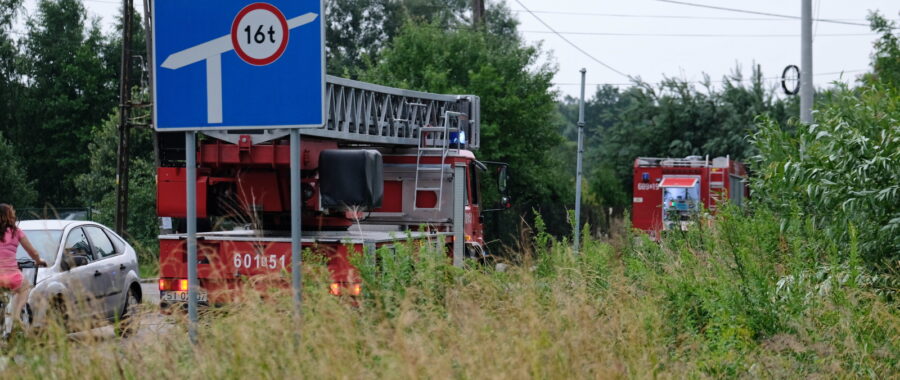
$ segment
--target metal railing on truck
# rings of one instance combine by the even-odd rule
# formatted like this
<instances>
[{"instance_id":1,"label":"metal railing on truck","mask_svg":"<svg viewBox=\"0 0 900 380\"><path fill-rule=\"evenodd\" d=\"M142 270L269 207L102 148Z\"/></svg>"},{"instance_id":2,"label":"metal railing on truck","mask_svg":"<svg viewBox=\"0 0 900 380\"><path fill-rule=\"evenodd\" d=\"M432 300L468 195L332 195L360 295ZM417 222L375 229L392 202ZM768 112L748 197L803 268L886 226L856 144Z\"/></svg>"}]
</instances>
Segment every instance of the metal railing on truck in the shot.
<instances>
[{"instance_id":1,"label":"metal railing on truck","mask_svg":"<svg viewBox=\"0 0 900 380\"><path fill-rule=\"evenodd\" d=\"M480 146L480 98L474 95L449 95L407 90L336 77L328 75L326 79L326 125L320 129L305 129L300 132L306 136L313 136L349 142L382 146L391 145L418 147L423 128L444 127L448 119L457 124L446 126L450 129L464 133L466 141L459 147L474 150ZM206 135L237 144L240 135L250 135L254 145L286 136L289 132L282 130L268 131L202 131ZM441 136L448 140L452 136Z\"/></svg>"}]
</instances>

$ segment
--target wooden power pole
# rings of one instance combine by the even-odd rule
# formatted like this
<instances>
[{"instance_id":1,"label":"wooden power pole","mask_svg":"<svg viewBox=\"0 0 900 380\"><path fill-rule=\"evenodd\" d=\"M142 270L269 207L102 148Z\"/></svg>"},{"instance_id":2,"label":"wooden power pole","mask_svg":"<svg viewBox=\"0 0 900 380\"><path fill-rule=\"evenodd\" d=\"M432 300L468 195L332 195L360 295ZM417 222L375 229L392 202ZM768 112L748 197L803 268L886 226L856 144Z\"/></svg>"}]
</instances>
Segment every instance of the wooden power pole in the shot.
<instances>
[{"instance_id":1,"label":"wooden power pole","mask_svg":"<svg viewBox=\"0 0 900 380\"><path fill-rule=\"evenodd\" d=\"M125 234L127 227L128 205L129 153L130 118L131 104L130 72L132 32L132 23L134 16L133 0L123 0L123 7L122 12L123 16L122 47L119 90L120 94L118 136L117 162L116 173L116 203L115 226L116 232L121 235Z\"/></svg>"},{"instance_id":2,"label":"wooden power pole","mask_svg":"<svg viewBox=\"0 0 900 380\"><path fill-rule=\"evenodd\" d=\"M485 5L484 0L472 0L473 26L477 27L478 26L483 25L484 21Z\"/></svg>"}]
</instances>

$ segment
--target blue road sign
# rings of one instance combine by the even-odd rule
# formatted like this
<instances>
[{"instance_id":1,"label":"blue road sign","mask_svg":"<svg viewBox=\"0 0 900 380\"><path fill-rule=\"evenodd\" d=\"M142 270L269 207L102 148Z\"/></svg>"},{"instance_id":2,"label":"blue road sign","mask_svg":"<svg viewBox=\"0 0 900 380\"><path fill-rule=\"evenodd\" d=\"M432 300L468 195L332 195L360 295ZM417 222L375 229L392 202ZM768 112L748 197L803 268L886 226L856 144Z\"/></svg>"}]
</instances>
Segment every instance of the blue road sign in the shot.
<instances>
[{"instance_id":1,"label":"blue road sign","mask_svg":"<svg viewBox=\"0 0 900 380\"><path fill-rule=\"evenodd\" d=\"M159 131L303 128L321 127L324 123L325 111L324 102L325 86L323 0L269 0L265 2L208 0L154 0L153 5L153 33L154 125Z\"/></svg>"}]
</instances>

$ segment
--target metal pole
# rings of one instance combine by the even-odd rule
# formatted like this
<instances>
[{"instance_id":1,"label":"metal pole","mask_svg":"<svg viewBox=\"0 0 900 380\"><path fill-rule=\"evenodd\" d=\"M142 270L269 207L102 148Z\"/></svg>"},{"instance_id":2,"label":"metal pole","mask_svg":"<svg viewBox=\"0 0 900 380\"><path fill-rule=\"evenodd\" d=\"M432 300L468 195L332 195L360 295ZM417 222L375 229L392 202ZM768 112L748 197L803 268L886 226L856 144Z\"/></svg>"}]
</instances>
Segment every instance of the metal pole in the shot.
<instances>
[{"instance_id":1,"label":"metal pole","mask_svg":"<svg viewBox=\"0 0 900 380\"><path fill-rule=\"evenodd\" d=\"M809 124L813 123L812 113L812 109L814 101L813 72L812 41L812 0L802 0L801 15L801 58L800 81L800 118L802 123Z\"/></svg>"},{"instance_id":2,"label":"metal pole","mask_svg":"<svg viewBox=\"0 0 900 380\"><path fill-rule=\"evenodd\" d=\"M584 111L585 83L586 71L583 67L580 71L581 75L581 84L579 108L579 112L577 146L576 188L574 238L574 253L577 255L580 249L580 229L581 207L582 162L583 150Z\"/></svg>"},{"instance_id":3,"label":"metal pole","mask_svg":"<svg viewBox=\"0 0 900 380\"><path fill-rule=\"evenodd\" d=\"M189 328L189 336L192 343L197 344L198 298L197 247L196 180L196 132L190 131L185 133L186 161L186 183L187 231L188 294Z\"/></svg>"},{"instance_id":4,"label":"metal pole","mask_svg":"<svg viewBox=\"0 0 900 380\"><path fill-rule=\"evenodd\" d=\"M465 174L465 163L456 163L454 167L453 184L454 189L453 194L454 198L453 207L453 265L459 267L463 267L464 251L464 221L466 181Z\"/></svg>"},{"instance_id":5,"label":"metal pole","mask_svg":"<svg viewBox=\"0 0 900 380\"><path fill-rule=\"evenodd\" d=\"M301 144L300 131L297 129L292 129L290 133L290 170L291 214L291 240L292 244L291 257L292 284L295 313L298 323L302 315L302 278L301 274L302 252L302 232L301 228L302 216L301 173Z\"/></svg>"}]
</instances>

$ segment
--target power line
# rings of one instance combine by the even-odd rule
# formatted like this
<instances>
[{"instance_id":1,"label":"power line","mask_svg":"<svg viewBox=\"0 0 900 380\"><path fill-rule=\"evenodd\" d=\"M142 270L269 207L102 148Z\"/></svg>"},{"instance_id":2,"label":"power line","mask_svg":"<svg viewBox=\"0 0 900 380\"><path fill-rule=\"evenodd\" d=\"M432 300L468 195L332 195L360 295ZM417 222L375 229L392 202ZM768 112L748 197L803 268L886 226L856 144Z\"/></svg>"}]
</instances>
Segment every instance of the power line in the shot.
<instances>
[{"instance_id":1,"label":"power line","mask_svg":"<svg viewBox=\"0 0 900 380\"><path fill-rule=\"evenodd\" d=\"M539 10L533 10L530 12L541 14L552 14L561 15L584 16L610 17L631 18L671 19L700 20L714 20L737 21L793 21L788 19L779 17L738 17L716 16L700 16L678 15L639 14L608 13L586 12L559 11ZM834 19L841 21L864 21L864 19ZM521 13L527 11L515 9L513 12Z\"/></svg>"},{"instance_id":2,"label":"power line","mask_svg":"<svg viewBox=\"0 0 900 380\"><path fill-rule=\"evenodd\" d=\"M867 69L858 69L854 70L848 70L818 73L814 73L813 76L822 76L850 74L863 72L867 72ZM709 83L724 83L725 81L736 82L745 82L755 80L751 77L738 79L733 78L718 80L710 80ZM613 86L634 86L636 83L587 83L587 85L596 86L602 86L606 85ZM553 85L562 86L567 86L580 85L580 82L577 83L573 82L554 82ZM781 80L781 76L776 76L772 77L764 77L760 80L767 81ZM688 84L700 84L705 83L702 81L684 81Z\"/></svg>"},{"instance_id":3,"label":"power line","mask_svg":"<svg viewBox=\"0 0 900 380\"><path fill-rule=\"evenodd\" d=\"M800 20L800 16L795 16L765 12L755 11L709 5L672 0L657 0L655 1L682 5L703 8L719 10L740 13L752 14L790 19ZM861 26L869 27L869 24L844 21L833 19L814 19L814 21L829 23L848 25Z\"/></svg>"},{"instance_id":4,"label":"power line","mask_svg":"<svg viewBox=\"0 0 900 380\"><path fill-rule=\"evenodd\" d=\"M547 34L556 33L568 35L584 35L607 36L644 37L693 37L718 38L722 37L731 38L764 38L771 37L775 38L794 37L801 37L797 34L714 34L692 33L629 33L607 32L554 32L534 30L522 30L522 32L527 33ZM821 34L817 37L845 37L868 36L873 37L879 35L875 33L835 33L831 34Z\"/></svg>"},{"instance_id":5,"label":"power line","mask_svg":"<svg viewBox=\"0 0 900 380\"><path fill-rule=\"evenodd\" d=\"M534 13L529 10L520 0L515 0L519 5L534 17L541 23L566 42L580 52L594 61L608 69L618 74L627 78L632 79L632 77L600 60L595 57L574 43L558 32L543 20Z\"/></svg>"}]
</instances>

